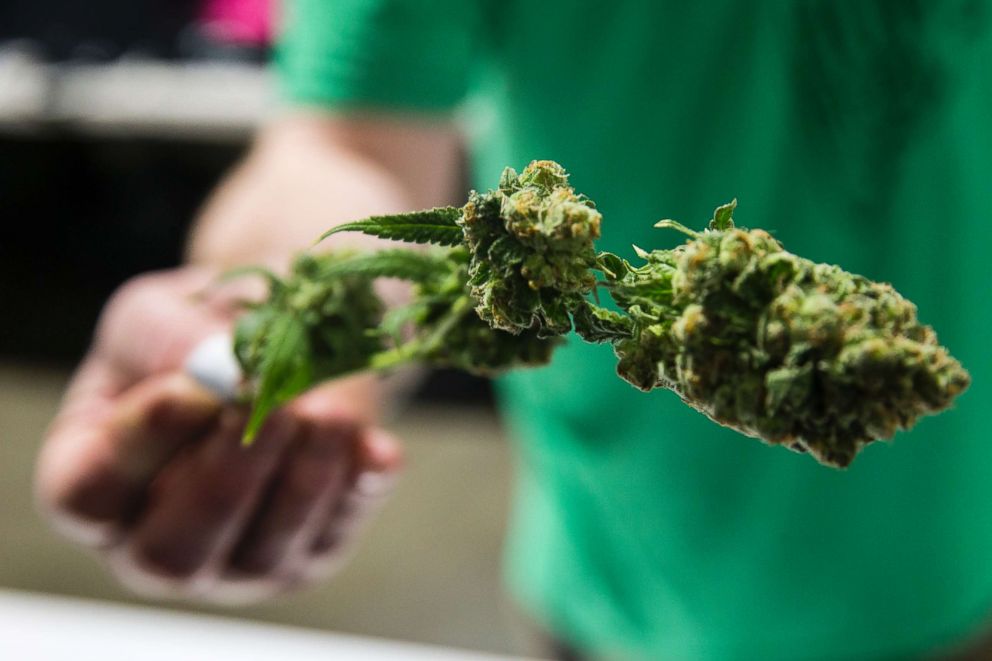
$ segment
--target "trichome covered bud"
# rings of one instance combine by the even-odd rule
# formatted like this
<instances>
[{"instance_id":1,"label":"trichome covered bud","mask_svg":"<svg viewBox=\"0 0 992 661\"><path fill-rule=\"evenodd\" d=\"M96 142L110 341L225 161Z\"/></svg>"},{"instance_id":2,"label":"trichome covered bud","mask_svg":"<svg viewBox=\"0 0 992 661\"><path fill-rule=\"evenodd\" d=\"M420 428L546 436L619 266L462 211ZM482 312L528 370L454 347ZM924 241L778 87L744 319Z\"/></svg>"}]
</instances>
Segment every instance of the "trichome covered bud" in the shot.
<instances>
[{"instance_id":1,"label":"trichome covered bud","mask_svg":"<svg viewBox=\"0 0 992 661\"><path fill-rule=\"evenodd\" d=\"M397 322L409 322L420 359L434 366L460 369L476 375L491 376L513 368L542 365L550 362L554 349L564 341L561 337L539 337L536 330L530 329L514 334L491 327L473 311L474 301L468 292L468 253L462 246L438 256L438 266L432 275L415 283L412 302L386 317L390 325L397 326Z\"/></svg>"},{"instance_id":2,"label":"trichome covered bud","mask_svg":"<svg viewBox=\"0 0 992 661\"><path fill-rule=\"evenodd\" d=\"M621 376L642 390L665 387L714 420L743 433L809 453L824 464L846 467L865 444L911 427L920 416L944 410L969 384L969 375L938 342L932 329L918 322L915 306L887 284L874 282L831 265L814 263L789 253L765 231L737 229L730 218L734 204L719 208L709 231L689 233L692 239L675 249L643 252L644 266L626 268L610 282L614 298L634 322L626 336L613 338Z\"/></svg>"},{"instance_id":3,"label":"trichome covered bud","mask_svg":"<svg viewBox=\"0 0 992 661\"><path fill-rule=\"evenodd\" d=\"M496 328L516 334L531 330L543 336L561 335L572 329L570 314L595 285L595 277L590 269L595 265L594 241L600 236L601 215L589 200L576 194L569 185L567 173L559 164L549 161L534 161L518 175L511 167L504 170L498 189L485 193L472 193L462 212L461 224L471 256L469 268L471 294L476 299L478 316Z\"/></svg>"},{"instance_id":4,"label":"trichome covered bud","mask_svg":"<svg viewBox=\"0 0 992 661\"><path fill-rule=\"evenodd\" d=\"M249 438L269 410L315 382L359 369L383 370L412 360L484 374L548 362L562 335L574 328L585 341L611 344L619 359L617 374L641 390L666 387L713 420L748 435L808 453L829 466L847 466L864 445L911 427L920 416L945 410L969 384L969 375L917 318L916 307L888 285L790 254L767 231L736 228L732 218L737 201L717 208L707 230L694 232L671 220L657 223L689 234L689 240L671 250L636 250L639 266L610 253L594 252L602 218L590 200L574 192L562 167L550 161L534 161L519 174L507 167L496 190L472 194L466 205L369 218L333 228L326 235L355 230L381 238L440 246L424 251L401 248L361 254L301 258L286 281L270 276L270 299L253 307L238 325L236 352L256 391ZM371 286L375 278L400 278L414 284L410 303L385 313ZM605 309L588 300L598 286L607 289L620 310Z\"/></svg>"}]
</instances>

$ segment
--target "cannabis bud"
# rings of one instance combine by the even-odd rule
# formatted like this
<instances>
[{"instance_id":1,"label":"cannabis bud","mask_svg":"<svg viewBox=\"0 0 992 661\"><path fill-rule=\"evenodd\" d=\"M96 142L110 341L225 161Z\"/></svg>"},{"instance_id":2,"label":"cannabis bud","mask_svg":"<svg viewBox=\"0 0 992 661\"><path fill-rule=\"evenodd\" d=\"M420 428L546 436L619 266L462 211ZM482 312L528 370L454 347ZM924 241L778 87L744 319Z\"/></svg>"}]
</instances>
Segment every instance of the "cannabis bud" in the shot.
<instances>
[{"instance_id":1,"label":"cannabis bud","mask_svg":"<svg viewBox=\"0 0 992 661\"><path fill-rule=\"evenodd\" d=\"M492 327L477 314L467 310L475 302L468 290L468 255L464 249L453 249L447 261L449 270L444 278L425 280L415 286L414 301L422 301L422 311L414 321L415 327L431 328L460 306L466 308L446 330L442 338L423 354L424 359L434 365L459 369L478 375L494 375L513 367L542 365L550 362L553 351L563 340L558 337L541 337L536 329L529 329L513 334Z\"/></svg>"},{"instance_id":2,"label":"cannabis bud","mask_svg":"<svg viewBox=\"0 0 992 661\"><path fill-rule=\"evenodd\" d=\"M473 312L474 301L468 291L468 252L463 246L425 252L402 249L367 253L331 252L317 256L303 255L296 260L289 275L283 279L264 269L255 268L236 271L232 275L251 273L263 275L269 282L269 295L264 302L247 305L248 311L237 322L233 349L244 373L251 377L253 412L245 431L245 442L250 442L272 410L319 382L363 369L384 370L412 361L461 369L477 375L492 375L518 366L546 364L562 339L539 337L535 329L515 334L493 329ZM373 288L376 278L397 278L414 283L410 303L387 311ZM430 224L419 223L418 232Z\"/></svg>"},{"instance_id":3,"label":"cannabis bud","mask_svg":"<svg viewBox=\"0 0 992 661\"><path fill-rule=\"evenodd\" d=\"M622 377L644 391L661 386L675 391L684 401L717 422L766 441L809 453L824 464L846 467L865 444L911 427L920 416L945 409L970 384L967 372L937 342L933 329L918 322L915 306L887 284L876 283L831 265L817 264L787 252L766 231L736 229L731 218L735 202L717 209L709 230L697 233L665 220L661 225L683 229L692 240L672 250L641 252L644 266L623 265L607 275L610 292L635 323L612 338Z\"/></svg>"},{"instance_id":4,"label":"cannabis bud","mask_svg":"<svg viewBox=\"0 0 992 661\"><path fill-rule=\"evenodd\" d=\"M575 194L562 167L552 161L534 161L519 176L511 167L504 170L498 189L482 194L473 192L462 211L461 225L471 257L469 268L471 294L477 302L476 311L481 318L495 328L515 333L532 330L543 336L561 335L572 329L570 314L597 283L591 269L596 263L594 242L600 235L601 215L589 200Z\"/></svg>"},{"instance_id":5,"label":"cannabis bud","mask_svg":"<svg viewBox=\"0 0 992 661\"><path fill-rule=\"evenodd\" d=\"M270 275L270 299L253 307L237 326L236 354L256 388L248 439L271 409L317 381L360 369L382 370L413 360L485 374L548 362L562 335L573 329L587 342L611 344L618 358L617 374L641 390L666 387L713 420L748 435L808 453L824 464L846 467L865 444L911 427L920 416L945 410L969 385L969 373L939 345L932 329L918 322L915 306L887 285L788 253L768 232L734 227L735 201L717 208L707 230L696 232L670 220L656 225L681 230L689 239L672 250L635 250L638 266L614 254L594 252L602 218L590 200L574 192L562 167L550 161L535 161L519 174L507 167L496 190L471 194L467 205L370 218L336 227L324 235L355 230L378 237L437 246L425 252L403 249L301 258L285 281ZM372 287L380 276L412 281L414 293L408 305L385 312ZM604 308L588 299L599 287L609 293L619 310Z\"/></svg>"}]
</instances>

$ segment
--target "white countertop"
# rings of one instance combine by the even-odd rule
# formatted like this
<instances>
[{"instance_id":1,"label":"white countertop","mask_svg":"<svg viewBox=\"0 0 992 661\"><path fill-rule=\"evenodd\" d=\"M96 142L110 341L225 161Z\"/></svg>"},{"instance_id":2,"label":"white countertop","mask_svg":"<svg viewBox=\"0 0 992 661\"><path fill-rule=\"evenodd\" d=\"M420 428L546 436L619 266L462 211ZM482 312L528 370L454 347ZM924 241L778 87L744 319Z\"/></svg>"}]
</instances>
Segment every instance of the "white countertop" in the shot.
<instances>
[{"instance_id":1,"label":"white countertop","mask_svg":"<svg viewBox=\"0 0 992 661\"><path fill-rule=\"evenodd\" d=\"M315 661L335 660L446 661L464 660L495 661L508 658L473 652L411 644L252 622L223 617L199 615L18 591L0 590L0 659L15 661L193 661L201 659L212 661Z\"/></svg>"}]
</instances>

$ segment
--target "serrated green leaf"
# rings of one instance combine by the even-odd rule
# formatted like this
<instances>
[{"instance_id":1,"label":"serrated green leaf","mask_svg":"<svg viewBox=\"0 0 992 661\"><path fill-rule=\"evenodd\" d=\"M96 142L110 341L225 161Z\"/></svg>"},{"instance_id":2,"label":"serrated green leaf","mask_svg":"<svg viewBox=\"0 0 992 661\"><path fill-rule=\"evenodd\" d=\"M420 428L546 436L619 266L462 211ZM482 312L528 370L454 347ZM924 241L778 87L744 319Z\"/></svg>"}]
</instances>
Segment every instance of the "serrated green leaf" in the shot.
<instances>
[{"instance_id":1,"label":"serrated green leaf","mask_svg":"<svg viewBox=\"0 0 992 661\"><path fill-rule=\"evenodd\" d=\"M449 270L446 255L431 254L402 249L388 249L365 254L361 254L330 262L320 268L320 278L331 278L349 275L360 275L371 278L380 277L389 277L420 282L444 274Z\"/></svg>"},{"instance_id":2,"label":"serrated green leaf","mask_svg":"<svg viewBox=\"0 0 992 661\"><path fill-rule=\"evenodd\" d=\"M338 225L325 233L319 238L318 243L330 236L341 232L354 231L381 238L423 244L432 244L446 246L455 246L464 242L461 227L456 223L461 217L461 209L454 207L439 207L432 209L392 215L373 216L363 220Z\"/></svg>"},{"instance_id":3,"label":"serrated green leaf","mask_svg":"<svg viewBox=\"0 0 992 661\"><path fill-rule=\"evenodd\" d=\"M310 348L305 325L294 316L287 314L274 318L269 325L261 362L254 405L243 435L243 443L250 444L272 411L309 387L312 383Z\"/></svg>"},{"instance_id":4,"label":"serrated green leaf","mask_svg":"<svg viewBox=\"0 0 992 661\"><path fill-rule=\"evenodd\" d=\"M713 218L710 222L709 228L720 231L734 228L734 223L732 217L737 205L737 199L735 198L730 202L720 206L715 209Z\"/></svg>"}]
</instances>

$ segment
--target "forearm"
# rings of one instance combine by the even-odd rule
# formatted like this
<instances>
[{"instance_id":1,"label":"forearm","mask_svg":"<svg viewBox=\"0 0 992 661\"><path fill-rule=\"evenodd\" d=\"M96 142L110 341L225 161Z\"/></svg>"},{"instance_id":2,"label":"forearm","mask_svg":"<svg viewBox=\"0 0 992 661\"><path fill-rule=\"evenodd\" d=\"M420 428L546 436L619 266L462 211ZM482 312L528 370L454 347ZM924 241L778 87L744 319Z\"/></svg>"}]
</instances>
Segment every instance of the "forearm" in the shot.
<instances>
[{"instance_id":1,"label":"forearm","mask_svg":"<svg viewBox=\"0 0 992 661\"><path fill-rule=\"evenodd\" d=\"M188 253L190 262L222 268L248 263L263 263L282 269L293 254L312 245L315 238L335 224L371 215L448 204L454 199L460 172L459 135L449 123L382 117L359 117L298 111L280 118L261 131L250 153L217 190L205 206L191 236ZM356 241L352 236L337 241Z\"/></svg>"}]
</instances>

